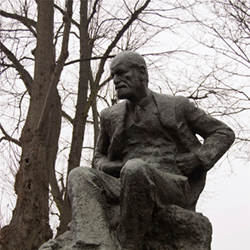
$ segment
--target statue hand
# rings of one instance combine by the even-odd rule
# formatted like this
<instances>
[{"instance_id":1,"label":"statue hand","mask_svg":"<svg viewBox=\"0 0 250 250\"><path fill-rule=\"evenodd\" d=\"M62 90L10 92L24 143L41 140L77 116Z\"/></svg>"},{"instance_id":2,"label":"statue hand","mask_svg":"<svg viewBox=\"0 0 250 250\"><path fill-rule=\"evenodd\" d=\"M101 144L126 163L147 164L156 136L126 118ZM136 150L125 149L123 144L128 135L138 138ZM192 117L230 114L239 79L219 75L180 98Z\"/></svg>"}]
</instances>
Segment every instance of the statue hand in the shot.
<instances>
[{"instance_id":1,"label":"statue hand","mask_svg":"<svg viewBox=\"0 0 250 250\"><path fill-rule=\"evenodd\" d=\"M100 167L100 171L101 170L107 174L111 175L115 177L119 177L120 176L120 172L123 166L123 162L119 161L106 161L108 162L103 162Z\"/></svg>"},{"instance_id":2,"label":"statue hand","mask_svg":"<svg viewBox=\"0 0 250 250\"><path fill-rule=\"evenodd\" d=\"M191 174L197 167L201 165L201 162L197 156L193 153L183 153L185 154L181 154L177 155L176 160L177 165L179 169L183 174L183 175L187 176Z\"/></svg>"}]
</instances>

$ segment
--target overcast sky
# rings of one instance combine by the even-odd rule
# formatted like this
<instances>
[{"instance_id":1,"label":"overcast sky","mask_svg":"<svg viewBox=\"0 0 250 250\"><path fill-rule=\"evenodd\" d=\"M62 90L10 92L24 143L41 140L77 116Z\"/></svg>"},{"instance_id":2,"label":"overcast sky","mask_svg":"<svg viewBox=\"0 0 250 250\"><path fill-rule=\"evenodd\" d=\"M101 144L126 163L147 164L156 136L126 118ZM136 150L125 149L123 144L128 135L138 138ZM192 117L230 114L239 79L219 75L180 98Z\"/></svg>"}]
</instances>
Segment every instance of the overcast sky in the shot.
<instances>
[{"instance_id":1,"label":"overcast sky","mask_svg":"<svg viewBox=\"0 0 250 250\"><path fill-rule=\"evenodd\" d=\"M250 249L250 169L249 164L239 161L234 161L233 172L232 174L231 169L226 163L221 165L218 169L209 174L206 186L204 193L199 202L197 210L207 216L211 222L213 227L213 231L212 250L246 250Z\"/></svg>"}]
</instances>

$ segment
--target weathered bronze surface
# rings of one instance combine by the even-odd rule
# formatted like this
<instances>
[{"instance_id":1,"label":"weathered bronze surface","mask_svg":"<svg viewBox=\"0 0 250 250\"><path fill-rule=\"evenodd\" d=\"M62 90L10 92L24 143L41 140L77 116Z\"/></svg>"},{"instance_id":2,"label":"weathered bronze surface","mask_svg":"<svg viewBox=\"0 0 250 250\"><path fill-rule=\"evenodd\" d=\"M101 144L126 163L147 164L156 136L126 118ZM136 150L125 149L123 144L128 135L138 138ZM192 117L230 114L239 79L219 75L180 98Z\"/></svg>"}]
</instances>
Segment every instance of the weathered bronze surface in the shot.
<instances>
[{"instance_id":1,"label":"weathered bronze surface","mask_svg":"<svg viewBox=\"0 0 250 250\"><path fill-rule=\"evenodd\" d=\"M124 101L102 111L100 122L100 132L94 156L94 168L79 167L71 172L69 178L69 194L72 207L73 219L70 225L70 230L58 239L47 243L47 249L57 244L58 249L70 249L74 246L78 249L119 250L155 250L168 249L205 250L210 248L212 228L207 218L200 214L195 212L195 207L200 194L204 187L207 173L228 149L234 140L234 133L228 126L199 109L186 98L181 96L171 96L153 92L148 87L148 78L147 67L143 57L134 52L127 51L119 54L113 59L111 66L111 72L118 98ZM205 140L201 143L197 138L197 133Z\"/></svg>"}]
</instances>

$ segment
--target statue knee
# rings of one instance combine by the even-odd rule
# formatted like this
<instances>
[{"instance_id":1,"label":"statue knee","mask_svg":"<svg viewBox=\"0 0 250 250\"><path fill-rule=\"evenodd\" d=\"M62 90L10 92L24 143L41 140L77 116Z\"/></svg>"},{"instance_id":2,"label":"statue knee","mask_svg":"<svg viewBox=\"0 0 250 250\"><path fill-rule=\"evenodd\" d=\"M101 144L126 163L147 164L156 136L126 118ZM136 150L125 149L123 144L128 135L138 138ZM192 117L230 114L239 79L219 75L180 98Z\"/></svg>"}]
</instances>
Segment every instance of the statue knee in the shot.
<instances>
[{"instance_id":1,"label":"statue knee","mask_svg":"<svg viewBox=\"0 0 250 250\"><path fill-rule=\"evenodd\" d=\"M146 162L140 159L130 159L124 166L121 171L121 188L122 192L121 197L128 197L130 192L130 194L135 197L139 196L138 198L144 193L147 197L147 195L155 192L156 186L152 179L151 170L150 172L151 168L150 165ZM154 194L152 194L153 198Z\"/></svg>"},{"instance_id":2,"label":"statue knee","mask_svg":"<svg viewBox=\"0 0 250 250\"><path fill-rule=\"evenodd\" d=\"M124 166L121 171L121 177L125 175L125 176L129 175L138 176L136 175L141 175L141 173L145 173L146 169L147 169L148 165L146 162L141 159L137 158L132 159L128 160Z\"/></svg>"},{"instance_id":3,"label":"statue knee","mask_svg":"<svg viewBox=\"0 0 250 250\"><path fill-rule=\"evenodd\" d=\"M88 190L92 189L95 185L95 181L96 177L95 172L97 170L87 167L78 167L70 171L68 178L68 187L67 192L68 190L68 196L71 204L73 204L73 200L79 199L83 199L81 197L88 194L87 190Z\"/></svg>"},{"instance_id":4,"label":"statue knee","mask_svg":"<svg viewBox=\"0 0 250 250\"><path fill-rule=\"evenodd\" d=\"M70 171L68 178L69 183L74 182L79 179L83 179L88 178L88 176L94 175L91 173L91 169L87 167L78 167Z\"/></svg>"},{"instance_id":5,"label":"statue knee","mask_svg":"<svg viewBox=\"0 0 250 250\"><path fill-rule=\"evenodd\" d=\"M94 172L93 174L93 169L88 167L78 167L70 171L68 178L68 191L69 195L75 195L75 194L80 192L84 192L86 188L87 187L93 183L96 177Z\"/></svg>"}]
</instances>

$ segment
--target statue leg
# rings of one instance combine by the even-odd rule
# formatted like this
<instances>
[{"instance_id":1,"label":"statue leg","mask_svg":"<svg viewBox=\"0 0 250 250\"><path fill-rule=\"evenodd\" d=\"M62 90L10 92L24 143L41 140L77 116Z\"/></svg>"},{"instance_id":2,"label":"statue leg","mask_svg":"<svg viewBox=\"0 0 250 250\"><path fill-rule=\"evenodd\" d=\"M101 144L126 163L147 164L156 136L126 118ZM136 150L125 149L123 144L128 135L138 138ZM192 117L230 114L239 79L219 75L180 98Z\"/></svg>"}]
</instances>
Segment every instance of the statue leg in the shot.
<instances>
[{"instance_id":1,"label":"statue leg","mask_svg":"<svg viewBox=\"0 0 250 250\"><path fill-rule=\"evenodd\" d=\"M188 191L188 185L186 177L174 175L162 172L161 170L157 169L155 165L149 164L139 159L132 159L126 163L121 172L121 193L120 197L121 213L121 219L117 234L119 240L123 250L140 250L143 238L151 222L154 209L157 206L174 204L185 207L186 201L186 197L185 192Z\"/></svg>"},{"instance_id":2,"label":"statue leg","mask_svg":"<svg viewBox=\"0 0 250 250\"><path fill-rule=\"evenodd\" d=\"M111 240L109 210L108 203L119 203L120 187L120 180L95 169L84 167L78 167L70 172L68 182L68 192L72 210L72 221L69 226L73 234L74 240L77 244L103 246L97 249L116 249L112 239Z\"/></svg>"}]
</instances>

